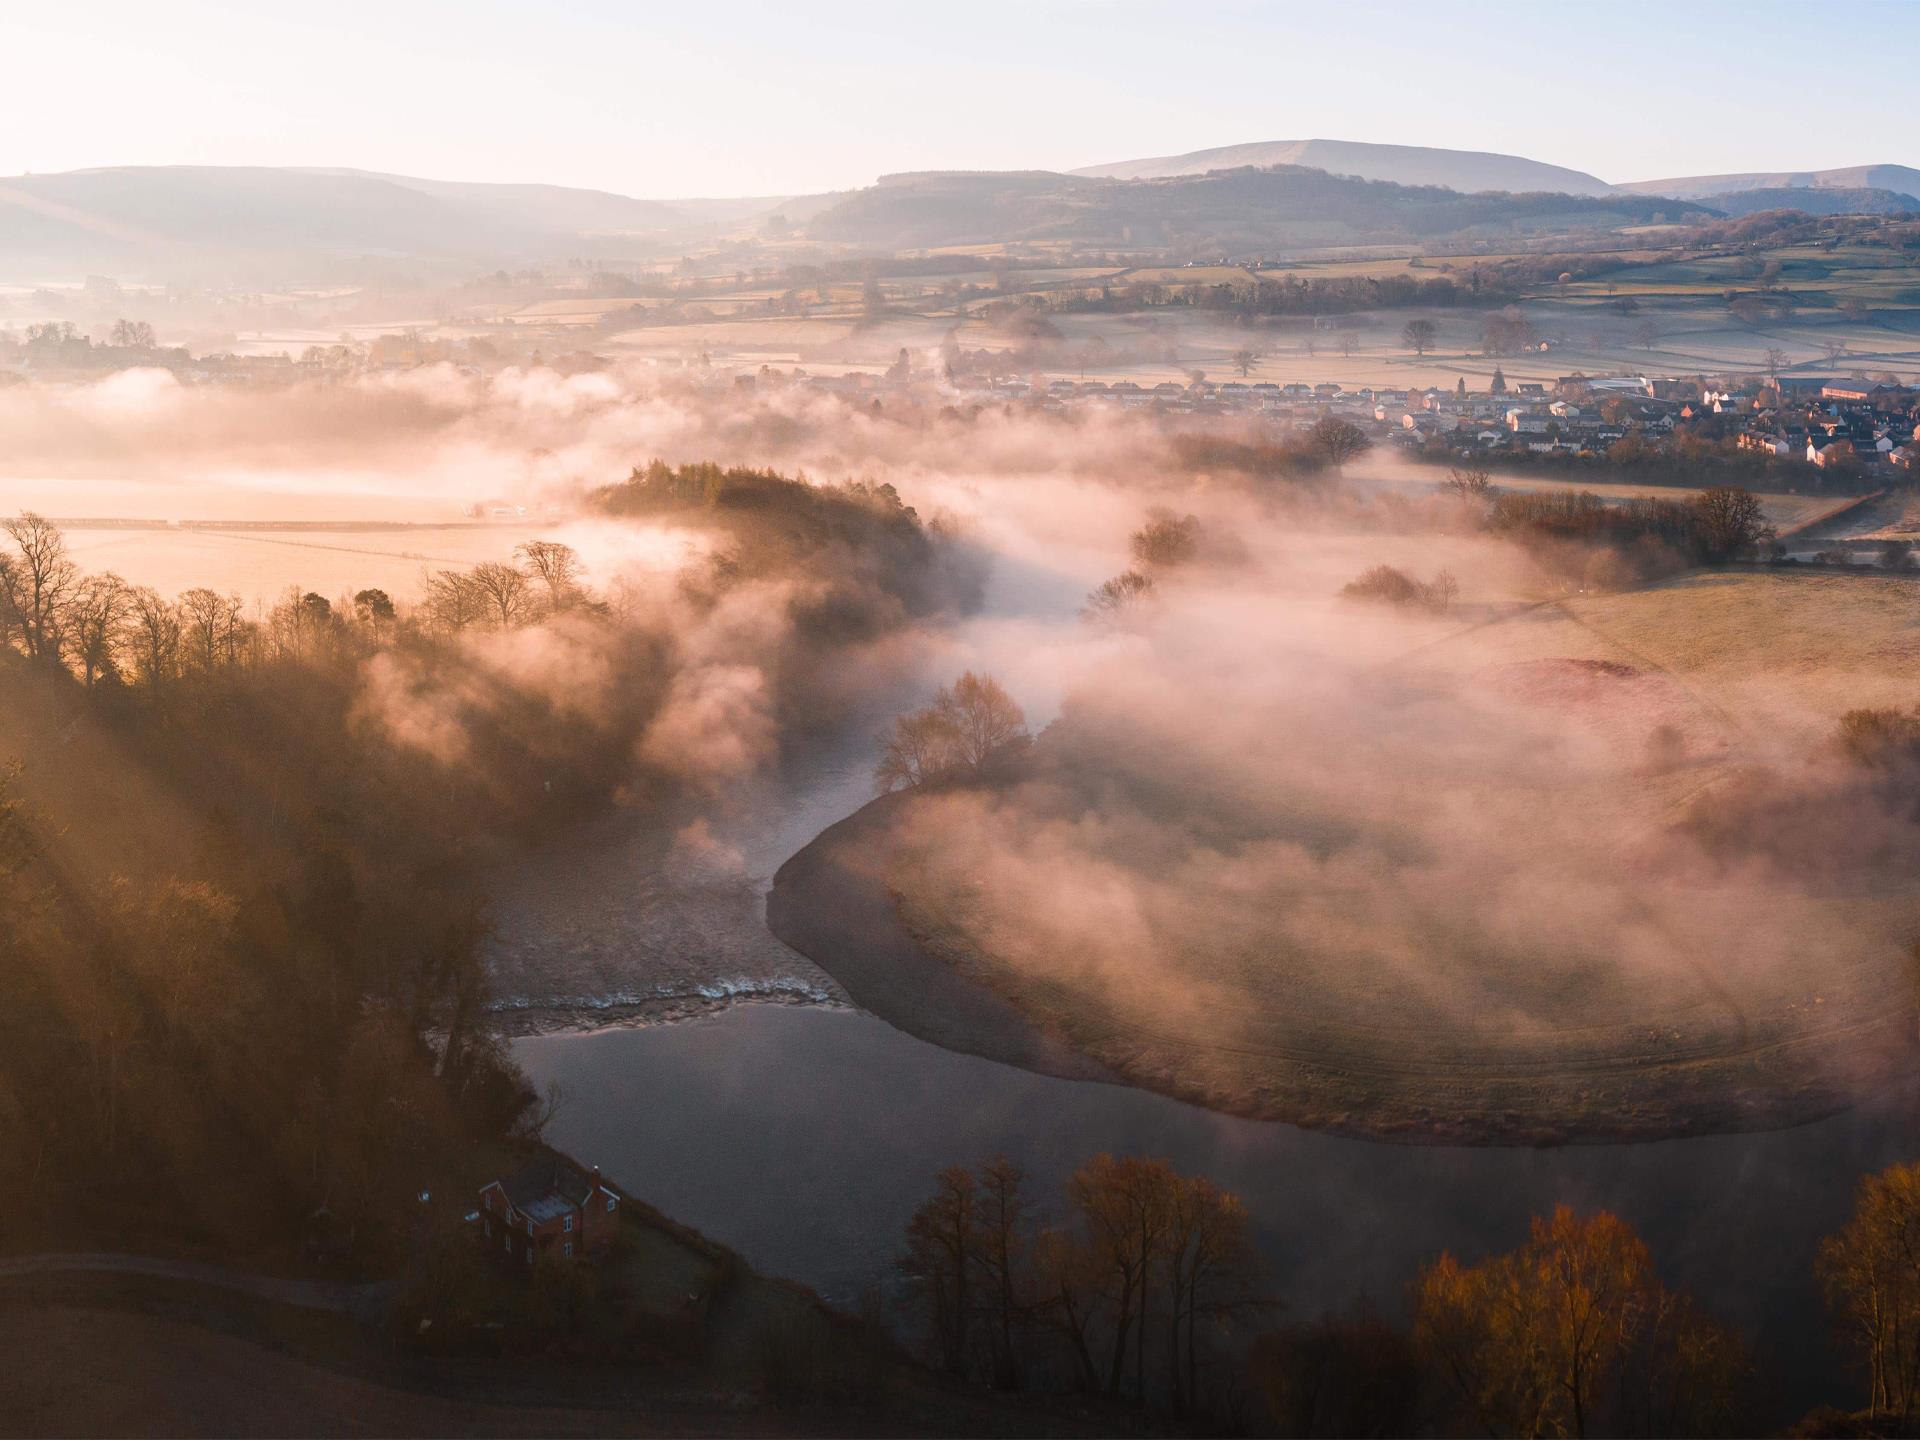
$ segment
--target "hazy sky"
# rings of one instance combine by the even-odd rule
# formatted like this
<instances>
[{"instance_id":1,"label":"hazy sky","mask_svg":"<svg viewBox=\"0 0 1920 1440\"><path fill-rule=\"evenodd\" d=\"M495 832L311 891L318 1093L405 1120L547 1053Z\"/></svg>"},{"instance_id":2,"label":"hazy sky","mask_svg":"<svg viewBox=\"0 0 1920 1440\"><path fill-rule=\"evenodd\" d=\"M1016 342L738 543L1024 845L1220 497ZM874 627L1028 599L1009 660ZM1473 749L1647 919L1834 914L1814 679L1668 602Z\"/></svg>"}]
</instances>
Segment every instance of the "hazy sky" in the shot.
<instances>
[{"instance_id":1,"label":"hazy sky","mask_svg":"<svg viewBox=\"0 0 1920 1440\"><path fill-rule=\"evenodd\" d=\"M1324 137L1514 152L1624 180L1701 172L1920 162L1920 109L1909 101L1920 60L1920 6L1903 0L1810 4L1395 4L1100 3L1096 0L856 4L473 0L0 0L0 174L122 164L334 164L452 179L551 181L653 196L791 193L862 185L884 172L924 168L1057 168L1248 141Z\"/></svg>"}]
</instances>

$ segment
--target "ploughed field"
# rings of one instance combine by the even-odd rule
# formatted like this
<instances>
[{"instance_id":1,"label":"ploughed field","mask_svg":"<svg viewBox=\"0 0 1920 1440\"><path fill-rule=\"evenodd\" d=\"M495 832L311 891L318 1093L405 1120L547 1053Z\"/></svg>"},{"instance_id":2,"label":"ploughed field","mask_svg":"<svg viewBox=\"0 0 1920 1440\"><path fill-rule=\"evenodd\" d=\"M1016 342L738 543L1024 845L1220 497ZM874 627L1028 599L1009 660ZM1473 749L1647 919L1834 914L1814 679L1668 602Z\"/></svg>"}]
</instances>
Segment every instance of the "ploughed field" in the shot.
<instances>
[{"instance_id":1,"label":"ploughed field","mask_svg":"<svg viewBox=\"0 0 1920 1440\"><path fill-rule=\"evenodd\" d=\"M1396 662L1270 714L1236 719L1202 679L1165 705L1133 695L1081 705L1039 739L1018 779L884 800L820 839L776 880L773 926L885 1019L937 1042L1059 1071L1062 1051L1097 1073L1238 1114L1408 1142L1527 1143L1618 1140L1793 1125L1842 1108L1913 1065L1916 995L1908 952L1920 906L1906 820L1836 808L1818 776L1845 775L1827 741L1839 713L1859 705L1911 704L1920 694L1920 583L1893 577L1722 571L1639 590L1515 608L1490 623L1452 625ZM851 885L886 894L905 941L1028 1026L1025 1041L954 1023L951 1005L861 961L865 937L808 907L816 896L840 906ZM1765 804L1783 792L1826 797L1774 815ZM1219 733L1188 729L1193 712L1207 716Z\"/></svg>"}]
</instances>

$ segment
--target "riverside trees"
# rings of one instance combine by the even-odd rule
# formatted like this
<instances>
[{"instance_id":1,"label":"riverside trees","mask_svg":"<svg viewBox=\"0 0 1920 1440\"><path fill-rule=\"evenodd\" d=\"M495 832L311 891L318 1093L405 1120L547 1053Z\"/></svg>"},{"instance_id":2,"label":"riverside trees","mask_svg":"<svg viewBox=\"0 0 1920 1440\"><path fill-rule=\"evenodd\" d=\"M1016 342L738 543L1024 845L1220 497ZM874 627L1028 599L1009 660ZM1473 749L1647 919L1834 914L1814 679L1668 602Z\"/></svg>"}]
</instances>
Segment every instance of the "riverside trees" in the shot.
<instances>
[{"instance_id":1,"label":"riverside trees","mask_svg":"<svg viewBox=\"0 0 1920 1440\"><path fill-rule=\"evenodd\" d=\"M477 583L459 571L416 607L369 588L335 601L297 586L260 609L201 585L174 598L75 568L56 525L18 516L0 534L0 839L0 1200L16 1218L16 1244L141 1241L120 1222L132 1214L174 1240L285 1255L317 1212L358 1236L357 1253L375 1263L472 1149L529 1122L531 1097L490 1024L481 867L620 797L675 824L721 780L770 759L790 728L829 723L844 691L819 677L836 651L897 623L925 580L917 561L944 550L895 500L843 489L822 498L777 477L755 477L724 564L672 576L651 603L617 610L589 593L571 551L532 544ZM979 681L962 687L957 753L982 762L1025 730L1004 692ZM690 654L676 647L739 587L753 585L767 625Z\"/></svg>"},{"instance_id":2,"label":"riverside trees","mask_svg":"<svg viewBox=\"0 0 1920 1440\"><path fill-rule=\"evenodd\" d=\"M1024 1173L1005 1158L940 1172L934 1193L910 1220L899 1269L912 1279L941 1364L954 1373L1013 1388L1028 1382L1065 1386L1164 1405L1179 1413L1215 1413L1233 1374L1228 1358L1235 1327L1264 1308L1259 1265L1247 1232L1246 1212L1238 1197L1201 1178L1182 1175L1163 1160L1097 1155L1068 1180L1059 1219L1042 1221L1028 1195Z\"/></svg>"},{"instance_id":3,"label":"riverside trees","mask_svg":"<svg viewBox=\"0 0 1920 1440\"><path fill-rule=\"evenodd\" d=\"M1030 742L1023 710L994 678L967 671L950 687L943 687L929 706L896 719L887 736L875 772L875 786L882 794L900 788L914 788L942 780L983 774Z\"/></svg>"}]
</instances>

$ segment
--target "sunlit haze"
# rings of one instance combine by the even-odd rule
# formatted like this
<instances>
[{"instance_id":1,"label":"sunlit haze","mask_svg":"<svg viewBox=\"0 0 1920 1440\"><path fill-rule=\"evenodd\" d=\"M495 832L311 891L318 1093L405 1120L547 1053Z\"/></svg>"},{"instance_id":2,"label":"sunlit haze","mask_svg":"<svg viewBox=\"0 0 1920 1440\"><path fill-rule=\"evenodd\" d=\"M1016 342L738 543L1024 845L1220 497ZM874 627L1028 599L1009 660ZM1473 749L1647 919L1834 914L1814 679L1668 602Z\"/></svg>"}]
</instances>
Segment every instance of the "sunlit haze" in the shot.
<instances>
[{"instance_id":1,"label":"sunlit haze","mask_svg":"<svg viewBox=\"0 0 1920 1440\"><path fill-rule=\"evenodd\" d=\"M1764 0L1737 8L1617 2L1591 11L1575 35L1554 5L1298 4L985 3L966 7L842 3L697 5L343 0L329 6L80 0L75 5L13 6L5 24L6 84L0 96L0 174L122 164L335 165L452 179L554 182L649 197L795 193L855 187L888 172L944 168L1063 169L1239 142L1324 137L1534 154L1620 182L1671 174L1920 161L1920 114L1892 99L1920 68L1920 26L1896 0L1818 7Z\"/></svg>"},{"instance_id":2,"label":"sunlit haze","mask_svg":"<svg viewBox=\"0 0 1920 1440\"><path fill-rule=\"evenodd\" d=\"M1920 109L1920 8L1899 4L632 4L603 0L81 0L10 8L0 53L0 1436L1574 1436L1920 1436Z\"/></svg>"}]
</instances>

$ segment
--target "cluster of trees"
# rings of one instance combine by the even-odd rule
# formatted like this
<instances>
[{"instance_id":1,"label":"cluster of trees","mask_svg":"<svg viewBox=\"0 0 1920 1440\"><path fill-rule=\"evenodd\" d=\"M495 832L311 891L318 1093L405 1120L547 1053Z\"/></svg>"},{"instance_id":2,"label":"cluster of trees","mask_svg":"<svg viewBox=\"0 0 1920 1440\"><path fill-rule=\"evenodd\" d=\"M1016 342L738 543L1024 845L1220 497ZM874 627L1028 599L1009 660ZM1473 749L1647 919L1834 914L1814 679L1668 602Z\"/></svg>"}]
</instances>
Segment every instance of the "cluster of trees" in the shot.
<instances>
[{"instance_id":1,"label":"cluster of trees","mask_svg":"<svg viewBox=\"0 0 1920 1440\"><path fill-rule=\"evenodd\" d=\"M1446 308L1504 300L1509 297L1458 283L1449 276L1426 278L1405 274L1364 277L1304 278L1290 274L1277 278L1224 284L1103 283L1098 290L1062 292L1052 307L1067 313L1115 313L1162 307L1187 307L1228 312L1248 320L1297 316L1316 317L1346 315L1374 310L1422 307Z\"/></svg>"},{"instance_id":2,"label":"cluster of trees","mask_svg":"<svg viewBox=\"0 0 1920 1440\"><path fill-rule=\"evenodd\" d=\"M1664 436L1650 436L1631 424L1623 436L1600 452L1535 453L1522 449L1489 452L1476 457L1476 464L1506 472L1551 474L1629 472L1636 484L1687 486L1742 484L1768 490L1831 491L1850 493L1870 483L1863 466L1845 464L1844 453L1817 467L1796 456L1781 457L1740 447L1733 434L1720 432L1719 417L1704 416ZM1427 457L1444 464L1457 452L1443 441L1427 448ZM1618 423L1623 401L1607 400L1600 408Z\"/></svg>"},{"instance_id":3,"label":"cluster of trees","mask_svg":"<svg viewBox=\"0 0 1920 1440\"><path fill-rule=\"evenodd\" d=\"M30 661L65 665L88 687L118 684L157 686L191 672L207 673L277 659L308 659L323 650L363 652L396 636L403 620L389 594L377 588L362 589L341 606L319 594L294 588L263 614L250 617L240 596L196 586L169 600L150 587L133 586L112 572L85 573L70 559L59 527L30 511L0 522L11 551L0 551L0 647L12 647ZM407 628L452 633L471 627L512 630L575 609L604 614L606 607L583 586L584 567L570 546L538 539L519 545L511 562L485 562L464 571L442 571L429 577L425 601Z\"/></svg>"},{"instance_id":4,"label":"cluster of trees","mask_svg":"<svg viewBox=\"0 0 1920 1440\"><path fill-rule=\"evenodd\" d=\"M1259 1265L1240 1198L1205 1179L1183 1175L1163 1160L1099 1155L1081 1166L1066 1183L1062 1219L1045 1222L1036 1210L1021 1169L1004 1158L939 1172L934 1191L910 1219L898 1268L911 1280L932 1353L944 1369L1004 1389L1069 1388L1160 1405L1180 1414L1221 1414L1235 1385L1236 1331L1265 1307Z\"/></svg>"},{"instance_id":5,"label":"cluster of trees","mask_svg":"<svg viewBox=\"0 0 1920 1440\"><path fill-rule=\"evenodd\" d=\"M1534 1222L1524 1245L1468 1265L1445 1253L1424 1268L1411 1288L1405 1326L1367 1310L1274 1326L1283 1301L1270 1290L1241 1199L1203 1178L1183 1175L1163 1160L1101 1154L1077 1168L1051 1206L1035 1200L1023 1170L1004 1158L942 1171L908 1223L899 1266L930 1357L951 1373L1001 1389L1071 1390L1131 1401L1194 1420L1286 1434L1737 1435L1750 1420L1752 1366L1741 1338L1659 1279L1646 1244L1615 1214L1578 1215L1564 1207ZM1845 1325L1870 1328L1888 1371L1885 1408L1920 1405L1920 1340L1900 1331L1872 1301L1901 1286L1909 1319L1920 1312L1920 1277L1891 1274L1892 1207L1920 1214L1920 1169L1904 1182L1880 1182L1824 1262ZM1266 1425L1246 1407L1254 1396L1267 1407Z\"/></svg>"},{"instance_id":6,"label":"cluster of trees","mask_svg":"<svg viewBox=\"0 0 1920 1440\"><path fill-rule=\"evenodd\" d=\"M1516 310L1510 309L1487 317L1481 328L1481 346L1484 353L1491 356L1508 356L1536 348L1539 343L1539 337L1531 322Z\"/></svg>"},{"instance_id":7,"label":"cluster of trees","mask_svg":"<svg viewBox=\"0 0 1920 1440\"><path fill-rule=\"evenodd\" d=\"M1908 772L1920 769L1920 706L1910 710L1894 708L1859 708L1845 712L1838 723L1835 740L1842 754L1854 763L1874 770Z\"/></svg>"},{"instance_id":8,"label":"cluster of trees","mask_svg":"<svg viewBox=\"0 0 1920 1440\"><path fill-rule=\"evenodd\" d=\"M927 525L890 484L851 480L836 484L814 484L803 474L788 478L773 471L702 463L671 467L658 460L634 469L625 481L595 491L590 500L601 513L617 517L687 517L722 533L727 542L715 574L724 581L805 567L817 585L804 614L796 617L802 631L830 630L841 638L877 633L903 618L974 605L982 592L983 572L938 522Z\"/></svg>"},{"instance_id":9,"label":"cluster of trees","mask_svg":"<svg viewBox=\"0 0 1920 1440\"><path fill-rule=\"evenodd\" d=\"M1157 593L1160 578L1192 562L1199 554L1200 530L1198 518L1190 514L1183 516L1161 506L1150 509L1146 523L1129 538L1133 566L1090 591L1080 615L1088 623L1116 624Z\"/></svg>"},{"instance_id":10,"label":"cluster of trees","mask_svg":"<svg viewBox=\"0 0 1920 1440\"><path fill-rule=\"evenodd\" d=\"M775 747L846 703L830 657L904 615L941 572L942 546L890 495L840 486L815 500L768 476L757 508L722 483L718 500L714 559L659 605L625 608L594 595L566 546L531 542L506 561L435 578L421 604L405 607L375 588L336 600L296 587L268 608L199 586L173 598L77 567L57 526L27 514L0 524L0 996L0 1200L28 1231L67 1223L52 1245L209 1242L281 1252L319 1230L354 1236L352 1252L372 1264L414 1223L419 1189L438 1190L474 1148L538 1120L538 1108L492 1033L484 956L482 869L511 848L604 809L617 794L677 826L705 782L679 755L635 744L665 711L691 663L675 642L736 587L773 580L765 602L793 624L777 647L744 641ZM956 686L966 758L983 761L1025 728L997 685ZM596 704L582 705L572 680L502 665L486 631L540 626L555 670L591 676Z\"/></svg>"},{"instance_id":11,"label":"cluster of trees","mask_svg":"<svg viewBox=\"0 0 1920 1440\"><path fill-rule=\"evenodd\" d=\"M153 326L148 322L121 318L111 326L104 341L96 342L69 320L51 320L28 325L17 341L11 332L0 332L0 354L16 350L35 365L74 368L101 368L142 361L171 365L184 362L187 353L182 350L159 350Z\"/></svg>"},{"instance_id":12,"label":"cluster of trees","mask_svg":"<svg viewBox=\"0 0 1920 1440\"><path fill-rule=\"evenodd\" d=\"M144 1246L218 1241L234 1249L284 1253L302 1240L375 1262L404 1236L411 1196L458 1169L464 1153L527 1122L534 1098L488 1028L480 903L464 858L475 821L413 753L353 724L357 653L320 637L345 629L321 597L294 594L262 622L243 620L233 599L194 589L175 602L73 566L56 527L26 515L7 522L0 565L0 727L9 757L0 787L0 1181L21 1244Z\"/></svg>"},{"instance_id":13,"label":"cluster of trees","mask_svg":"<svg viewBox=\"0 0 1920 1440\"><path fill-rule=\"evenodd\" d=\"M1659 1279L1646 1246L1628 1224L1608 1212L1580 1216L1565 1207L1533 1221L1526 1244L1469 1266L1446 1254L1423 1269L1412 1290L1408 1328L1366 1310L1271 1329L1254 1341L1249 1358L1255 1386L1267 1402L1274 1428L1282 1434L1727 1435L1754 1433L1763 1387L1741 1337ZM1862 1179L1849 1223L1823 1243L1814 1262L1839 1335L1856 1357L1867 1394L1865 1410L1816 1409L1795 1434L1910 1434L1920 1419L1920 1267L1914 1259L1920 1226L1920 1165L1906 1164Z\"/></svg>"},{"instance_id":14,"label":"cluster of trees","mask_svg":"<svg viewBox=\"0 0 1920 1440\"><path fill-rule=\"evenodd\" d=\"M967 670L951 687L941 687L931 705L896 718L883 740L881 756L875 771L875 787L882 793L986 775L1026 748L1031 739L1022 709L994 678Z\"/></svg>"},{"instance_id":15,"label":"cluster of trees","mask_svg":"<svg viewBox=\"0 0 1920 1440\"><path fill-rule=\"evenodd\" d=\"M565 613L590 608L603 611L605 606L584 587L584 567L572 548L556 541L534 540L516 547L512 563L484 562L465 570L437 572L428 578L424 608L432 623L450 632L474 626L504 630L515 629ZM371 599L384 619L394 618L391 604L380 591L356 595L356 609Z\"/></svg>"},{"instance_id":16,"label":"cluster of trees","mask_svg":"<svg viewBox=\"0 0 1920 1440\"><path fill-rule=\"evenodd\" d=\"M1753 554L1774 536L1756 497L1741 488L1715 487L1685 501L1639 498L1611 504L1586 491L1502 492L1492 498L1485 521L1490 531L1515 537L1544 559L1588 573L1593 552L1602 551L1619 558L1628 578L1643 577L1695 564L1716 564Z\"/></svg>"},{"instance_id":17,"label":"cluster of trees","mask_svg":"<svg viewBox=\"0 0 1920 1440\"><path fill-rule=\"evenodd\" d=\"M1175 436L1172 443L1175 460L1181 467L1193 471L1231 471L1265 480L1304 481L1324 476L1364 456L1372 447L1372 439L1361 427L1341 417L1328 414L1309 426L1275 439L1240 440L1206 433L1186 433Z\"/></svg>"},{"instance_id":18,"label":"cluster of trees","mask_svg":"<svg viewBox=\"0 0 1920 1440\"><path fill-rule=\"evenodd\" d=\"M1391 566L1382 564L1372 567L1343 587L1340 593L1344 598L1382 603L1402 608L1420 607L1442 616L1450 611L1458 596L1459 586L1457 579L1445 569L1438 571L1431 580L1422 582Z\"/></svg>"}]
</instances>

